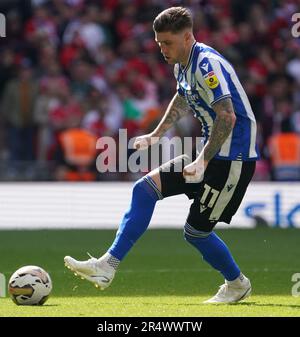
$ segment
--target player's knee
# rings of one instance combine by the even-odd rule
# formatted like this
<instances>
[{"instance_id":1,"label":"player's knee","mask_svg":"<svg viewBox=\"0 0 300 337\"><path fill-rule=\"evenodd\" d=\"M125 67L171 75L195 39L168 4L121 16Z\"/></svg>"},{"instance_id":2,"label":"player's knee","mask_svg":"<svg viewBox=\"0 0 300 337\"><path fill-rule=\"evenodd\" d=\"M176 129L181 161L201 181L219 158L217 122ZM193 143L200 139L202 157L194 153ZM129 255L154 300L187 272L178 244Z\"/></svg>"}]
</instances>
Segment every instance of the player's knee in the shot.
<instances>
[{"instance_id":1,"label":"player's knee","mask_svg":"<svg viewBox=\"0 0 300 337\"><path fill-rule=\"evenodd\" d=\"M142 194L146 193L146 186L147 182L142 178L138 180L134 183L132 190L132 195L135 196L140 196Z\"/></svg>"},{"instance_id":2,"label":"player's knee","mask_svg":"<svg viewBox=\"0 0 300 337\"><path fill-rule=\"evenodd\" d=\"M146 193L146 194L150 194L152 196L156 199L161 199L160 191L158 189L155 183L149 176L145 176L136 181L134 185L132 190L132 194L137 196Z\"/></svg>"},{"instance_id":3,"label":"player's knee","mask_svg":"<svg viewBox=\"0 0 300 337\"><path fill-rule=\"evenodd\" d=\"M134 192L144 188L144 183L145 183L143 178L142 178L138 180L134 183L132 191Z\"/></svg>"},{"instance_id":4,"label":"player's knee","mask_svg":"<svg viewBox=\"0 0 300 337\"><path fill-rule=\"evenodd\" d=\"M196 240L209 238L208 237L211 235L212 231L202 231L197 229L190 225L191 224L186 223L184 227L184 239L190 243L192 243Z\"/></svg>"}]
</instances>

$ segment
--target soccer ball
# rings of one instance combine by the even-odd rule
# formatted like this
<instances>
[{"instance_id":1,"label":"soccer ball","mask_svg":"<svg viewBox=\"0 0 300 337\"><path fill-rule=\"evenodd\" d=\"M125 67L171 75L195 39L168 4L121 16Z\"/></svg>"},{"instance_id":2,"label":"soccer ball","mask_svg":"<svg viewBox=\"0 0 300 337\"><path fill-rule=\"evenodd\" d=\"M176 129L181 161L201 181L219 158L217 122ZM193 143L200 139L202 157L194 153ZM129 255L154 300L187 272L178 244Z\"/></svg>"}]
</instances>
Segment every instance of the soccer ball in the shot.
<instances>
[{"instance_id":1,"label":"soccer ball","mask_svg":"<svg viewBox=\"0 0 300 337\"><path fill-rule=\"evenodd\" d=\"M50 277L48 273L40 267L36 266L24 266L16 271L11 277L8 283L8 291L13 301L18 305L41 305L45 303L49 296L52 289L52 282Z\"/></svg>"}]
</instances>

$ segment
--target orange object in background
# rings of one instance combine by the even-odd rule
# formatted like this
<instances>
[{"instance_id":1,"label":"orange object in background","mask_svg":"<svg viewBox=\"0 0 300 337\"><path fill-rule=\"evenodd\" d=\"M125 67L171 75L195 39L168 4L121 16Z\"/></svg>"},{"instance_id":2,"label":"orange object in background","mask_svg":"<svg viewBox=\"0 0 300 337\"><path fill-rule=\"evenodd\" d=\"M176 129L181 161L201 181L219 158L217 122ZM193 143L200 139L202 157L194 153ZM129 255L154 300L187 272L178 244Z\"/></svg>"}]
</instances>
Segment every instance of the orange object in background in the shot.
<instances>
[{"instance_id":1,"label":"orange object in background","mask_svg":"<svg viewBox=\"0 0 300 337\"><path fill-rule=\"evenodd\" d=\"M158 109L153 108L148 110L143 118L140 122L140 125L139 125L142 130L148 130L154 122L156 122L161 116L161 111Z\"/></svg>"},{"instance_id":2,"label":"orange object in background","mask_svg":"<svg viewBox=\"0 0 300 337\"><path fill-rule=\"evenodd\" d=\"M92 134L86 130L80 129L74 128L76 129L70 129L62 132L59 137L64 153L66 162L72 165L81 166L87 166L91 164L95 158L96 154L96 147L97 137Z\"/></svg>"},{"instance_id":3,"label":"orange object in background","mask_svg":"<svg viewBox=\"0 0 300 337\"><path fill-rule=\"evenodd\" d=\"M84 129L77 128L73 128L62 132L59 136L59 139L64 156L64 159L67 165L70 165L71 168L67 168L64 172L62 179L69 181L94 181L96 178L96 174L92 168L94 162L97 155L96 145L97 137L88 131Z\"/></svg>"},{"instance_id":4,"label":"orange object in background","mask_svg":"<svg viewBox=\"0 0 300 337\"><path fill-rule=\"evenodd\" d=\"M96 179L96 174L91 172L81 172L73 171L69 170L71 171L66 171L64 175L64 180L69 181L74 181L72 182L81 181L95 181Z\"/></svg>"},{"instance_id":5,"label":"orange object in background","mask_svg":"<svg viewBox=\"0 0 300 337\"><path fill-rule=\"evenodd\" d=\"M273 166L280 166L284 165L299 166L300 164L300 136L297 134L292 132L290 133L282 133L275 135L271 136L269 140L269 145L270 155Z\"/></svg>"},{"instance_id":6,"label":"orange object in background","mask_svg":"<svg viewBox=\"0 0 300 337\"><path fill-rule=\"evenodd\" d=\"M276 134L270 137L268 143L268 147L270 155L271 162L273 175L274 180L281 181L296 181L300 179L300 137L297 133L291 132L284 132L282 133Z\"/></svg>"}]
</instances>

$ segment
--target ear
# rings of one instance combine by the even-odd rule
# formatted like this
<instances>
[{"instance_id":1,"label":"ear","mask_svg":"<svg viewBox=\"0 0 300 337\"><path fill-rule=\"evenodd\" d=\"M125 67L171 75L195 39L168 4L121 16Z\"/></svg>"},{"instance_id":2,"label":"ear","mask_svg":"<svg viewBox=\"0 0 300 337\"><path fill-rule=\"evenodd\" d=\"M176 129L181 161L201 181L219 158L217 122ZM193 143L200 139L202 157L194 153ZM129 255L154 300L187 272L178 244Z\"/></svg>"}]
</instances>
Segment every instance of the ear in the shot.
<instances>
[{"instance_id":1,"label":"ear","mask_svg":"<svg viewBox=\"0 0 300 337\"><path fill-rule=\"evenodd\" d=\"M184 34L184 41L187 42L191 39L191 32L189 31L185 31Z\"/></svg>"}]
</instances>

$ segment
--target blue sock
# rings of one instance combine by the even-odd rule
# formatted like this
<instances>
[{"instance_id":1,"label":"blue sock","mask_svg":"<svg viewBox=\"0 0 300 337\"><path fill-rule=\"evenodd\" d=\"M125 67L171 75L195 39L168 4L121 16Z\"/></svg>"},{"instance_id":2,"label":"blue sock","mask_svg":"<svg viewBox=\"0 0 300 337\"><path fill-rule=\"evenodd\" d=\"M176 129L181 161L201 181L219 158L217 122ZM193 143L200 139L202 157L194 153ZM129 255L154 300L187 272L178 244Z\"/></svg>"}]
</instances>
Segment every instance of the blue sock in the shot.
<instances>
[{"instance_id":1,"label":"blue sock","mask_svg":"<svg viewBox=\"0 0 300 337\"><path fill-rule=\"evenodd\" d=\"M204 260L209 263L212 267L221 272L225 279L231 281L237 278L240 274L240 270L238 266L234 260L228 248L224 242L213 232L209 233L207 237L195 237L188 234L185 226L185 239L195 247L202 255ZM203 233L203 232L194 230L194 232ZM188 225L190 229L192 227Z\"/></svg>"},{"instance_id":2,"label":"blue sock","mask_svg":"<svg viewBox=\"0 0 300 337\"><path fill-rule=\"evenodd\" d=\"M108 252L119 260L122 260L142 234L145 232L150 222L157 200L162 199L162 196L155 183L149 176L145 176L145 177L137 181L133 187L131 204L124 216L120 225L114 241Z\"/></svg>"}]
</instances>

